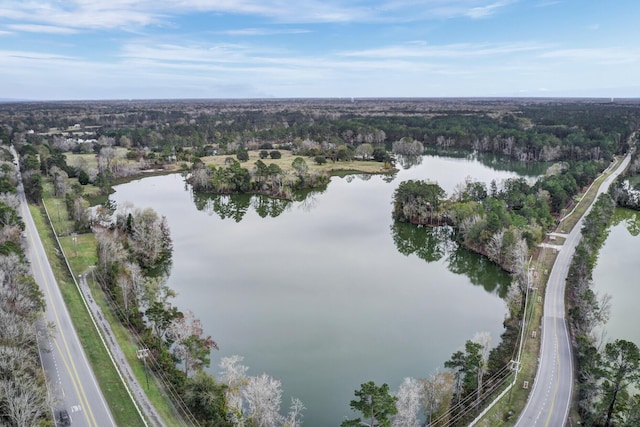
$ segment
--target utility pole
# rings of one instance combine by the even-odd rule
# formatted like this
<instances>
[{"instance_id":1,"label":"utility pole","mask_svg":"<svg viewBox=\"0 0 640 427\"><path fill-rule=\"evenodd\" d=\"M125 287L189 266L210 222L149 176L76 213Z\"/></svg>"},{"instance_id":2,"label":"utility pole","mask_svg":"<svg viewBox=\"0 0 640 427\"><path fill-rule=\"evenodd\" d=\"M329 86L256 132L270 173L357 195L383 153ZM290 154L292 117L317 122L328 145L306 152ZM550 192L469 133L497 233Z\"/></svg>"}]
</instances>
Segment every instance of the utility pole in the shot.
<instances>
[{"instance_id":1,"label":"utility pole","mask_svg":"<svg viewBox=\"0 0 640 427\"><path fill-rule=\"evenodd\" d=\"M527 270L527 281L525 295L525 302L522 320L521 333L520 341L516 360L511 360L511 369L514 370L514 377L513 386L515 386L517 381L518 372L520 371L521 363L521 355L525 337L526 325L527 312L528 294L531 287L531 272L534 268L530 266ZM509 400L511 400L511 393L509 393Z\"/></svg>"}]
</instances>

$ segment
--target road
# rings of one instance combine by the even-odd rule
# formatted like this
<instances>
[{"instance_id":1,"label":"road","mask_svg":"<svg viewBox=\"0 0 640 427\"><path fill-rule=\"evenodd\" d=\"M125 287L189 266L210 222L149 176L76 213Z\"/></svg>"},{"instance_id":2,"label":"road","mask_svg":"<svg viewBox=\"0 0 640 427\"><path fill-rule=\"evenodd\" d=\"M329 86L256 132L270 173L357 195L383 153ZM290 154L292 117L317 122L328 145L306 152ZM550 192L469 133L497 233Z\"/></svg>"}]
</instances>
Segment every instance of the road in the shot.
<instances>
[{"instance_id":1,"label":"road","mask_svg":"<svg viewBox=\"0 0 640 427\"><path fill-rule=\"evenodd\" d=\"M572 352L565 312L564 296L566 280L575 249L581 238L581 230L584 217L590 212L590 206L581 219L566 237L565 242L560 249L548 280L543 310L541 346L540 356L534 384L525 408L517 422L515 427L533 427L537 426L552 427L564 426L567 421L572 397L574 375ZM630 153L612 174L603 181L598 190L598 195L607 191L614 179L626 168L630 161Z\"/></svg>"},{"instance_id":2,"label":"road","mask_svg":"<svg viewBox=\"0 0 640 427\"><path fill-rule=\"evenodd\" d=\"M33 275L44 295L46 303L44 317L39 324L38 331L42 364L50 380L50 393L54 394L56 407L52 409L57 420L59 409L66 409L70 416L72 425L92 427L116 426L114 421L78 338L42 244L27 204L21 182L18 191L21 204L20 213L25 224L25 237L27 244L27 255L30 261ZM54 326L49 329L46 324Z\"/></svg>"}]
</instances>

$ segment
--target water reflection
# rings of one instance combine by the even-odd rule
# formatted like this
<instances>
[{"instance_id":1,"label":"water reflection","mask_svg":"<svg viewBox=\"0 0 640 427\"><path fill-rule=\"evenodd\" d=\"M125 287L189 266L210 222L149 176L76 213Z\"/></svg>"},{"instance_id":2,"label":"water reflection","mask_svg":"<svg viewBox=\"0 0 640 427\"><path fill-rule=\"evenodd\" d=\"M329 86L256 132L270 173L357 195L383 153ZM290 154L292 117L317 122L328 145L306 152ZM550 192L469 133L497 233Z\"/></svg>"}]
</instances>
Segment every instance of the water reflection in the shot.
<instances>
[{"instance_id":1,"label":"water reflection","mask_svg":"<svg viewBox=\"0 0 640 427\"><path fill-rule=\"evenodd\" d=\"M467 250L461 247L457 247L457 249L450 254L447 260L447 266L450 271L454 273L466 276L475 285L481 286L488 292L496 292L501 298L505 297L511 280L510 276L487 258Z\"/></svg>"},{"instance_id":2,"label":"water reflection","mask_svg":"<svg viewBox=\"0 0 640 427\"><path fill-rule=\"evenodd\" d=\"M553 162L531 162L515 160L506 156L484 152L480 152L457 149L438 149L428 148L424 150L426 155L441 156L476 161L496 171L506 171L515 172L521 176L536 176L543 175Z\"/></svg>"},{"instance_id":3,"label":"water reflection","mask_svg":"<svg viewBox=\"0 0 640 427\"><path fill-rule=\"evenodd\" d=\"M391 227L394 242L399 252L406 256L411 255L415 255L427 262L434 262L440 260L445 254L449 254L457 246L452 239L452 231L450 227L438 227L434 228L418 227L414 225L398 222L394 222Z\"/></svg>"},{"instance_id":4,"label":"water reflection","mask_svg":"<svg viewBox=\"0 0 640 427\"><path fill-rule=\"evenodd\" d=\"M262 218L270 217L275 218L291 208L295 201L298 207L307 212L316 206L316 196L324 192L325 188L296 192L293 196L293 200L281 199L271 197L259 194L238 194L224 195L193 192L193 201L197 209L211 215L215 214L222 219L232 219L236 222L241 222L249 210L252 209Z\"/></svg>"},{"instance_id":5,"label":"water reflection","mask_svg":"<svg viewBox=\"0 0 640 427\"><path fill-rule=\"evenodd\" d=\"M424 156L403 155L397 154L396 157L396 162L401 168L406 170L418 165L422 164Z\"/></svg>"},{"instance_id":6,"label":"water reflection","mask_svg":"<svg viewBox=\"0 0 640 427\"><path fill-rule=\"evenodd\" d=\"M511 279L497 266L486 258L470 251L458 245L454 239L453 230L449 227L420 227L403 223L395 222L391 227L394 242L398 251L404 255L415 255L429 263L439 261L446 256L445 264L450 272L467 276L474 285L481 286L489 293L497 292L500 297L504 297Z\"/></svg>"},{"instance_id":7,"label":"water reflection","mask_svg":"<svg viewBox=\"0 0 640 427\"><path fill-rule=\"evenodd\" d=\"M640 330L637 326L640 321L640 313L637 303L640 297L640 289L637 278L639 273L638 262L640 255L640 247L638 239L640 232L640 212L632 210L617 208L614 213L605 242L599 252L596 265L593 272L593 291L599 295L610 295L611 310L607 323L596 331L597 336L602 336L604 341L619 339L625 339L640 345Z\"/></svg>"},{"instance_id":8,"label":"water reflection","mask_svg":"<svg viewBox=\"0 0 640 427\"><path fill-rule=\"evenodd\" d=\"M640 213L636 211L627 209L616 209L612 219L612 225L617 226L622 223L624 223L624 225L630 234L634 237L640 235Z\"/></svg>"}]
</instances>

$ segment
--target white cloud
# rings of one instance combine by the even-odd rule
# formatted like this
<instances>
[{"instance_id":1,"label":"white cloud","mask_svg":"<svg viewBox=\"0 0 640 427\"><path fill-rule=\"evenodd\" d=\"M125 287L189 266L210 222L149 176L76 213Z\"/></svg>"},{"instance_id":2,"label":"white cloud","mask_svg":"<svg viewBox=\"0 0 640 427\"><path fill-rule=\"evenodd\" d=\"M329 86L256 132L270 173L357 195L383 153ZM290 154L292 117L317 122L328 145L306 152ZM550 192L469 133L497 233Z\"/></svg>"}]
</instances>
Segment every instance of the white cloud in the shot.
<instances>
[{"instance_id":1,"label":"white cloud","mask_svg":"<svg viewBox=\"0 0 640 427\"><path fill-rule=\"evenodd\" d=\"M537 51L549 46L535 43L504 43L500 44L472 43L467 43L440 45L429 45L423 42L413 42L413 43L383 47L381 48L344 52L340 55L348 57L363 57L384 59L385 58L443 58L460 59L474 57L504 55L512 55L517 53Z\"/></svg>"},{"instance_id":2,"label":"white cloud","mask_svg":"<svg viewBox=\"0 0 640 427\"><path fill-rule=\"evenodd\" d=\"M295 2L287 0L84 0L53 1L48 3L33 1L7 0L0 8L0 17L13 21L19 25L41 25L72 29L127 29L151 26L167 26L183 15L206 12L260 16L281 23L337 23L360 22L407 22L420 19L462 17L479 18L488 16L513 2L513 0L389 0L368 5L359 0L302 0Z\"/></svg>"},{"instance_id":3,"label":"white cloud","mask_svg":"<svg viewBox=\"0 0 640 427\"><path fill-rule=\"evenodd\" d=\"M75 34L79 32L76 29L48 25L28 24L14 24L6 26L14 31L22 32L46 33L49 34Z\"/></svg>"},{"instance_id":4,"label":"white cloud","mask_svg":"<svg viewBox=\"0 0 640 427\"><path fill-rule=\"evenodd\" d=\"M280 29L258 28L246 28L242 29L230 30L216 33L220 34L224 34L234 36L264 36L286 34L300 34L311 33L311 30L299 29Z\"/></svg>"},{"instance_id":5,"label":"white cloud","mask_svg":"<svg viewBox=\"0 0 640 427\"><path fill-rule=\"evenodd\" d=\"M602 64L610 65L636 63L640 57L640 49L625 49L617 47L611 48L585 48L563 49L552 50L541 55L541 58L565 60L563 61L584 63L585 65Z\"/></svg>"},{"instance_id":6,"label":"white cloud","mask_svg":"<svg viewBox=\"0 0 640 427\"><path fill-rule=\"evenodd\" d=\"M503 1L500 1L489 4L484 5L470 8L465 15L475 19L485 18L496 13L500 9L514 2L512 1L507 0Z\"/></svg>"},{"instance_id":7,"label":"white cloud","mask_svg":"<svg viewBox=\"0 0 640 427\"><path fill-rule=\"evenodd\" d=\"M18 58L18 59L53 61L60 61L75 60L79 59L69 56L61 55L49 53L26 51L4 50L0 50L0 58L3 62Z\"/></svg>"}]
</instances>

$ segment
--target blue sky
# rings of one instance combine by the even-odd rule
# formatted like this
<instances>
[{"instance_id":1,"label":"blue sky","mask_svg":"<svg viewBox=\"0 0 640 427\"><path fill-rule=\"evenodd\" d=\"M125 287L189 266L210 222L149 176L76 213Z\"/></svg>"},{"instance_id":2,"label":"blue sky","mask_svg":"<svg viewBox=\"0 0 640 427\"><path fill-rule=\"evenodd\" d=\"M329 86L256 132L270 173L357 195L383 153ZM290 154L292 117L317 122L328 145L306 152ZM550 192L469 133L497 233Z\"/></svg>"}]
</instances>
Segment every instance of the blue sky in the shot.
<instances>
[{"instance_id":1,"label":"blue sky","mask_svg":"<svg viewBox=\"0 0 640 427\"><path fill-rule=\"evenodd\" d=\"M187 0L0 0L0 98L34 99L106 99L320 97L470 97L497 96L640 97L640 0Z\"/></svg>"}]
</instances>

